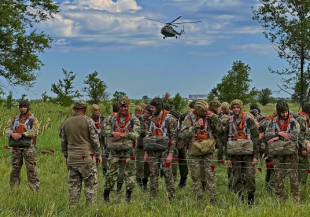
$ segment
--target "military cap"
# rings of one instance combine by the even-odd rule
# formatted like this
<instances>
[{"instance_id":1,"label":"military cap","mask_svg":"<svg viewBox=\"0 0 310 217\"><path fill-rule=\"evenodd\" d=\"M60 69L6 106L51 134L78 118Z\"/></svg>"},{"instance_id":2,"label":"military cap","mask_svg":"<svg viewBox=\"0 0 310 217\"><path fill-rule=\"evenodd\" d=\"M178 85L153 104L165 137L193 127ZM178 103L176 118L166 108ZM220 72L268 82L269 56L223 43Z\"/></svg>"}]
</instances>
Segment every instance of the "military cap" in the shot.
<instances>
[{"instance_id":1,"label":"military cap","mask_svg":"<svg viewBox=\"0 0 310 217\"><path fill-rule=\"evenodd\" d=\"M85 101L83 100L76 100L74 104L74 108L78 109L82 109L87 107L87 105Z\"/></svg>"}]
</instances>

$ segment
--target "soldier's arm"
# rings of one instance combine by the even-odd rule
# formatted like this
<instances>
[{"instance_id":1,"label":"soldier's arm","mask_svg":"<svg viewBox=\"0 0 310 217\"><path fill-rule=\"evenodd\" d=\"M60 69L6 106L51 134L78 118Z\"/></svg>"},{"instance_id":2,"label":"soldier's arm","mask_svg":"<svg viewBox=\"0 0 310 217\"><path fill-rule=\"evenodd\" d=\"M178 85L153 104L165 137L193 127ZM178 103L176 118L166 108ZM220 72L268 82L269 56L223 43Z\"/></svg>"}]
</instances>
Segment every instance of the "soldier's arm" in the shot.
<instances>
[{"instance_id":1,"label":"soldier's arm","mask_svg":"<svg viewBox=\"0 0 310 217\"><path fill-rule=\"evenodd\" d=\"M219 135L222 134L223 130L222 124L221 121L215 113L210 119L211 119L211 123L212 131L217 134Z\"/></svg>"},{"instance_id":2,"label":"soldier's arm","mask_svg":"<svg viewBox=\"0 0 310 217\"><path fill-rule=\"evenodd\" d=\"M182 123L182 127L178 135L180 139L187 139L192 138L195 134L197 129L201 127L199 125L196 121L192 126L190 115L188 114L185 118L183 122Z\"/></svg>"},{"instance_id":3,"label":"soldier's arm","mask_svg":"<svg viewBox=\"0 0 310 217\"><path fill-rule=\"evenodd\" d=\"M124 138L135 140L140 136L141 131L140 120L136 117L134 117L133 120L133 129L129 132L124 133Z\"/></svg>"},{"instance_id":4,"label":"soldier's arm","mask_svg":"<svg viewBox=\"0 0 310 217\"><path fill-rule=\"evenodd\" d=\"M229 122L227 119L225 126L225 128L223 130L223 141L224 153L226 160L230 159L230 157L227 153L227 144L228 140L229 128Z\"/></svg>"},{"instance_id":5,"label":"soldier's arm","mask_svg":"<svg viewBox=\"0 0 310 217\"><path fill-rule=\"evenodd\" d=\"M168 127L169 131L169 135L172 143L170 147L169 148L169 153L173 153L175 149L177 143L178 137L177 125L177 121L172 117L170 117L168 121L169 125Z\"/></svg>"},{"instance_id":6,"label":"soldier's arm","mask_svg":"<svg viewBox=\"0 0 310 217\"><path fill-rule=\"evenodd\" d=\"M273 138L278 136L277 133L273 132L273 131L272 127L273 123L271 120L267 125L266 129L265 134L266 141L268 141Z\"/></svg>"},{"instance_id":7,"label":"soldier's arm","mask_svg":"<svg viewBox=\"0 0 310 217\"><path fill-rule=\"evenodd\" d=\"M65 158L68 158L68 146L67 148L68 144L67 138L66 136L64 126L65 128L65 121L62 125L62 129L60 134L61 138L61 146L62 152Z\"/></svg>"},{"instance_id":8,"label":"soldier's arm","mask_svg":"<svg viewBox=\"0 0 310 217\"><path fill-rule=\"evenodd\" d=\"M24 133L25 136L28 137L34 137L38 136L39 132L40 124L37 118L35 117L33 117L32 120L33 124L32 122L32 128L29 130L25 132Z\"/></svg>"},{"instance_id":9,"label":"soldier's arm","mask_svg":"<svg viewBox=\"0 0 310 217\"><path fill-rule=\"evenodd\" d=\"M290 139L293 141L297 141L298 139L298 138L300 131L300 127L299 123L295 120L294 121L294 125L291 130L289 134L290 134Z\"/></svg>"},{"instance_id":10,"label":"soldier's arm","mask_svg":"<svg viewBox=\"0 0 310 217\"><path fill-rule=\"evenodd\" d=\"M307 150L305 141L306 137L307 126L306 119L304 118L298 118L296 119L300 126L300 132L298 136L298 139L299 147L301 151L306 150Z\"/></svg>"},{"instance_id":11,"label":"soldier's arm","mask_svg":"<svg viewBox=\"0 0 310 217\"><path fill-rule=\"evenodd\" d=\"M254 150L253 157L257 159L258 159L259 151L259 132L256 124L254 120L250 119L250 127L251 137L253 142Z\"/></svg>"},{"instance_id":12,"label":"soldier's arm","mask_svg":"<svg viewBox=\"0 0 310 217\"><path fill-rule=\"evenodd\" d=\"M90 118L86 118L88 126L89 133L90 137L91 146L96 158L101 157L100 147L99 136L95 127L94 121Z\"/></svg>"},{"instance_id":13,"label":"soldier's arm","mask_svg":"<svg viewBox=\"0 0 310 217\"><path fill-rule=\"evenodd\" d=\"M103 131L102 132L104 137L109 138L107 137L111 137L113 136L112 133L112 124L113 116L112 116L108 118L106 118L106 120Z\"/></svg>"},{"instance_id":14,"label":"soldier's arm","mask_svg":"<svg viewBox=\"0 0 310 217\"><path fill-rule=\"evenodd\" d=\"M5 136L10 137L10 136L13 132L12 127L13 129L13 126L14 120L9 120L7 123L7 125L5 129L5 133L4 131Z\"/></svg>"}]
</instances>

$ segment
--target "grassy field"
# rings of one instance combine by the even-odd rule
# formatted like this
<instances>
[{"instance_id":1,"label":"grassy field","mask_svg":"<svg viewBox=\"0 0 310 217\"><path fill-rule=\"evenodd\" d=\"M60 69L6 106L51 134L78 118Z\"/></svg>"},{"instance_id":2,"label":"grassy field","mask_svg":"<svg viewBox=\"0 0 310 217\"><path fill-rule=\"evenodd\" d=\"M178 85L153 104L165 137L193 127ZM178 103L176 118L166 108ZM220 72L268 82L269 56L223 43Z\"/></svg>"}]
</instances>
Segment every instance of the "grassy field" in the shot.
<instances>
[{"instance_id":1,"label":"grassy field","mask_svg":"<svg viewBox=\"0 0 310 217\"><path fill-rule=\"evenodd\" d=\"M37 116L41 123L42 131L37 140L37 145L40 150L48 152L48 154L43 154L37 151L37 167L41 184L41 191L38 193L33 193L27 186L27 181L25 168L22 169L22 178L21 185L12 192L9 189L9 178L11 170L10 159L10 150L3 147L7 145L7 138L3 136L0 137L1 144L0 159L0 172L1 176L0 181L0 216L263 216L309 216L310 208L309 188L301 187L301 203L296 205L290 196L289 189L289 183L286 179L286 194L290 197L285 202L281 203L278 202L273 192L266 191L264 181L266 169L263 162L256 166L262 168L262 174L256 169L256 178L257 190L255 194L255 206L249 209L245 204L241 203L235 195L227 190L227 185L226 164L222 165L215 164L217 196L217 205L213 207L209 205L209 198L207 194L200 203L196 202L190 178L189 177L186 189L181 189L177 188L178 180L176 182L176 199L171 202L168 201L165 189L164 179L160 178L160 188L158 197L153 201L149 201L149 192L144 192L137 188L134 189L131 202L128 206L125 202L125 191L119 194L112 192L110 196L112 201L107 204L103 204L103 190L104 178L101 172L101 165L99 168L99 182L97 200L96 205L88 206L85 203L85 198L82 192L79 206L69 210L68 195L68 186L67 181L66 168L60 146L60 140L58 136L58 127L62 121L72 114L71 109L61 107L57 105L43 103L41 104L31 104L31 111ZM8 110L2 109L0 125L3 130L7 122L11 118L18 114L18 107ZM262 115L270 114L275 110L275 105L268 105L262 108ZM297 111L298 106L290 105L290 110ZM56 151L53 153L49 151L52 147ZM245 106L245 110L248 110L248 106Z\"/></svg>"}]
</instances>

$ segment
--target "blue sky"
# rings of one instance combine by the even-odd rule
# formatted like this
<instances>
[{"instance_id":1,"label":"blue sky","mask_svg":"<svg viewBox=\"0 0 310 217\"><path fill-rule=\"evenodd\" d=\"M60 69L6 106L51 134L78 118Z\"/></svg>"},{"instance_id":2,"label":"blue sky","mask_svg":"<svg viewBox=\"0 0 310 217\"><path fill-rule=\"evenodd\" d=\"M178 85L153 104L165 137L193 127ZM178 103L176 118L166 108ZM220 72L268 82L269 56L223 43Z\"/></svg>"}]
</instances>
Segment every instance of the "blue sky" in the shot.
<instances>
[{"instance_id":1,"label":"blue sky","mask_svg":"<svg viewBox=\"0 0 310 217\"><path fill-rule=\"evenodd\" d=\"M14 98L19 98L24 92L29 99L40 99L42 93L46 91L47 95L54 96L50 90L52 83L57 83L62 77L62 68L78 74L74 84L77 90L82 89L85 76L97 70L99 76L108 86L107 90L112 96L115 91L124 91L130 98L141 99L144 94L150 97L161 96L166 92L170 92L173 97L177 93L186 98L190 94L208 94L231 68L234 61L240 60L251 67L250 77L253 81L250 86L258 89L269 88L273 91L278 91L277 84L281 85L281 76L269 73L268 67L280 70L286 67L286 62L278 58L276 53L267 39L263 36L261 27L252 18L251 7L258 7L259 0L158 0L154 1L138 0L58 0L61 12L57 14L53 20L38 24L37 28L44 31L55 39L51 49L46 50L40 57L44 64L34 87L31 91L27 91L22 88L14 88ZM160 30L163 24L146 20L145 17L166 22L172 21L179 16L183 16L177 22L196 21L200 19L201 23L185 25L185 34L178 39L172 38L163 39ZM288 96L287 94L274 92L274 96ZM184 27L180 24L176 30L180 31Z\"/></svg>"}]
</instances>

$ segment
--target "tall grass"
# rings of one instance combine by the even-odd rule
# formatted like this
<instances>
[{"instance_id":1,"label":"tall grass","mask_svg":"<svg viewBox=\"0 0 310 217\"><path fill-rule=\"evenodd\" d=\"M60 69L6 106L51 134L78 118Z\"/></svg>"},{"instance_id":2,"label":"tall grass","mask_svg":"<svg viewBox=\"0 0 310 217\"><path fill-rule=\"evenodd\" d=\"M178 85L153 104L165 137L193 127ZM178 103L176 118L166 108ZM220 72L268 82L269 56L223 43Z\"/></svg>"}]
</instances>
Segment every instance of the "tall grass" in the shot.
<instances>
[{"instance_id":1,"label":"tall grass","mask_svg":"<svg viewBox=\"0 0 310 217\"><path fill-rule=\"evenodd\" d=\"M197 203L192 187L190 175L185 189L181 189L177 188L178 180L176 182L176 197L174 201L169 202L165 189L164 179L160 178L160 186L159 193L156 199L151 201L149 199L149 192L143 192L137 186L133 191L131 204L127 205L125 202L125 189L119 195L113 191L110 196L110 203L107 204L103 203L103 190L104 178L101 172L101 166L99 166L99 182L97 200L94 205L87 205L82 191L80 202L76 208L69 208L68 197L68 189L66 168L60 146L60 141L57 128L62 121L72 113L71 109L61 107L56 105L44 104L33 104L31 109L33 113L37 114L42 126L46 126L44 132L38 136L37 145L39 149L49 152L49 154L43 154L37 151L37 166L39 177L41 184L41 191L38 193L33 193L27 186L27 181L25 167L22 170L22 180L20 186L11 191L9 187L9 178L11 170L10 159L10 150L3 148L7 144L7 140L4 136L0 137L1 144L0 149L0 186L0 216L153 216L248 216L309 216L310 210L309 201L310 203L309 190L305 187L301 187L301 200L300 204L295 204L290 196L289 189L289 183L286 179L286 194L290 197L283 203L278 202L273 192L266 191L264 181L266 169L262 163L257 166L263 169L262 174L256 169L256 183L257 189L255 195L255 205L252 209L239 201L235 194L228 191L227 186L227 169L226 165L219 165L215 163L216 182L217 194L217 205L213 207L209 205L209 198L206 193L201 203ZM18 113L18 109L14 108L10 110L2 110L0 124L3 130L7 121ZM275 105L268 105L262 108L262 113L267 114L274 111ZM297 111L296 106L291 105L293 111ZM54 153L49 151L50 148L55 149ZM48 124L48 118L50 118L50 123ZM244 110L248 110L247 105Z\"/></svg>"}]
</instances>

